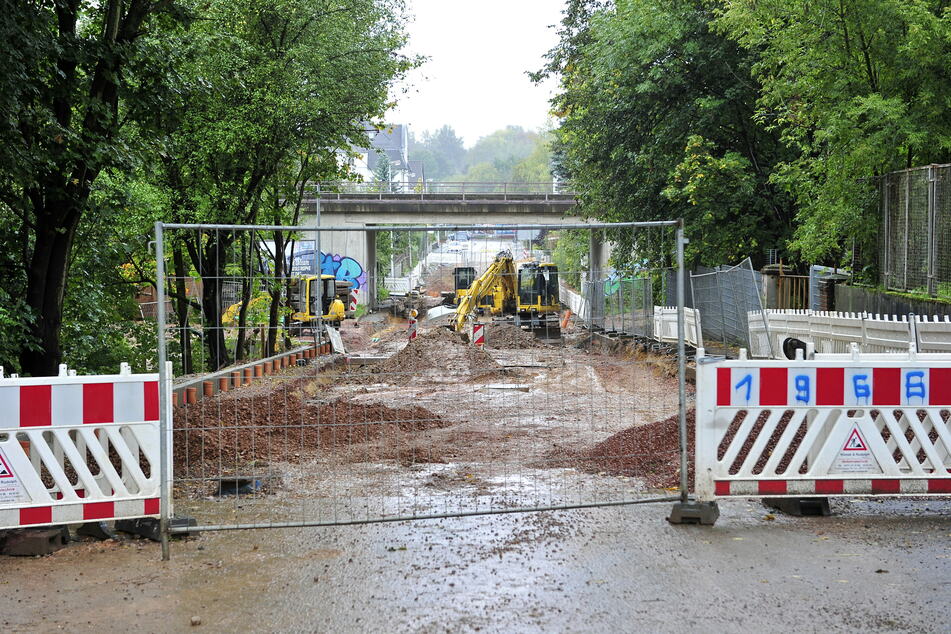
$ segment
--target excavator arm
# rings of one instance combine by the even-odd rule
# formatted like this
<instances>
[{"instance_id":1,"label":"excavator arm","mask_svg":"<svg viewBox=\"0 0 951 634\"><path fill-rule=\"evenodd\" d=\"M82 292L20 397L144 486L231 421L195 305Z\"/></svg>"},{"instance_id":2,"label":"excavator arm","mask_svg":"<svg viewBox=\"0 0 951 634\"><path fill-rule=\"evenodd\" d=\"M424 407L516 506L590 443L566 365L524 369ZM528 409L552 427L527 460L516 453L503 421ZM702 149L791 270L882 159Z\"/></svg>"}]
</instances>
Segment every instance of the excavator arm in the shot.
<instances>
[{"instance_id":1,"label":"excavator arm","mask_svg":"<svg viewBox=\"0 0 951 634\"><path fill-rule=\"evenodd\" d=\"M465 328L467 322L473 318L480 297L490 292L497 286L502 286L505 298L515 297L516 293L514 262L510 251L501 251L483 274L478 277L470 287L469 293L462 298L457 307L456 313L455 330L461 333Z\"/></svg>"}]
</instances>

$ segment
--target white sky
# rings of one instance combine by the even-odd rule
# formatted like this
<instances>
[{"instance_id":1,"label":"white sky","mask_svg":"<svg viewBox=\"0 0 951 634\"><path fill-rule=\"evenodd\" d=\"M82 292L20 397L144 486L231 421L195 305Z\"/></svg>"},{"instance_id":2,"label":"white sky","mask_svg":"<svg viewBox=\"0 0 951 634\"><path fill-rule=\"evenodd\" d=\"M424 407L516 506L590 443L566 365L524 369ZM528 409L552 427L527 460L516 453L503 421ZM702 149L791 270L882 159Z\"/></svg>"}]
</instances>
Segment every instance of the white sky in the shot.
<instances>
[{"instance_id":1,"label":"white sky","mask_svg":"<svg viewBox=\"0 0 951 634\"><path fill-rule=\"evenodd\" d=\"M541 86L534 85L524 73L540 69L543 56L558 40L554 29L548 27L559 22L564 0L407 0L407 8L414 19L408 27L410 38L408 53L426 55L430 60L408 77L409 92L396 96L399 105L386 116L389 123L408 123L415 134L450 124L470 147L481 137L508 125L520 125L531 130L543 127L548 119L549 101L555 87L552 80Z\"/></svg>"}]
</instances>

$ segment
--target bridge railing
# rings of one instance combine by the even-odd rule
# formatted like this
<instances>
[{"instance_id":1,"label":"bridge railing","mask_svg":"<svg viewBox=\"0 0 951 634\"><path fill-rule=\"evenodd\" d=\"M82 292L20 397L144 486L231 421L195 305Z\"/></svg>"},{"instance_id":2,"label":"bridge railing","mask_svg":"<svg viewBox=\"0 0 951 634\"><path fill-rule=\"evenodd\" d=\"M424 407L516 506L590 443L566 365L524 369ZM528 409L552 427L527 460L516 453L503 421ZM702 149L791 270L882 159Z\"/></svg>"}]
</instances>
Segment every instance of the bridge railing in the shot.
<instances>
[{"instance_id":1,"label":"bridge railing","mask_svg":"<svg viewBox=\"0 0 951 634\"><path fill-rule=\"evenodd\" d=\"M311 194L324 198L339 199L348 194L357 194L363 196L376 194L381 198L395 194L406 195L417 195L421 197L437 195L460 195L465 199L472 195L492 195L493 198L500 197L504 200L513 199L526 195L550 197L556 195L561 197L574 195L569 185L556 182L513 183L509 182L424 182L410 183L388 182L365 182L334 181L315 184L311 190Z\"/></svg>"}]
</instances>

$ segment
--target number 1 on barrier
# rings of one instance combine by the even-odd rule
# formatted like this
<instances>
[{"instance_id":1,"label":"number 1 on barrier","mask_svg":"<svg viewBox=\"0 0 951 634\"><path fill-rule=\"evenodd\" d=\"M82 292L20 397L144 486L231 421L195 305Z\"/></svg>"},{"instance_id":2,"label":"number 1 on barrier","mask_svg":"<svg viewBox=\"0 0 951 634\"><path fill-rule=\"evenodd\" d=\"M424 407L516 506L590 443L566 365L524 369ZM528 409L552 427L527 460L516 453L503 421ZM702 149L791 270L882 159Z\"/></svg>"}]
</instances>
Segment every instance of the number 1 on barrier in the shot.
<instances>
[{"instance_id":1,"label":"number 1 on barrier","mask_svg":"<svg viewBox=\"0 0 951 634\"><path fill-rule=\"evenodd\" d=\"M746 385L746 392L745 399L748 403L751 399L752 385L752 374L747 374L735 385L734 389L739 390L742 386Z\"/></svg>"}]
</instances>

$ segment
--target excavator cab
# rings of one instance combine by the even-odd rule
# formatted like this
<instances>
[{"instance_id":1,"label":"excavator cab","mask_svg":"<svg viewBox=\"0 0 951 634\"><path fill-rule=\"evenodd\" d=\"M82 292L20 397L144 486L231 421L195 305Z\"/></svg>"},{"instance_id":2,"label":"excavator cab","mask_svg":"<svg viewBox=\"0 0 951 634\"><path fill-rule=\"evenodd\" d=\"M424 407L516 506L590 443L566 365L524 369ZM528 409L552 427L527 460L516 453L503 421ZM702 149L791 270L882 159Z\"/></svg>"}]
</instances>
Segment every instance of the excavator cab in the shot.
<instances>
[{"instance_id":1,"label":"excavator cab","mask_svg":"<svg viewBox=\"0 0 951 634\"><path fill-rule=\"evenodd\" d=\"M525 326L534 331L547 332L550 337L560 336L559 314L560 310L558 271L557 265L550 263L538 263L532 262L522 266L518 272L518 302L515 319L516 325Z\"/></svg>"},{"instance_id":2,"label":"excavator cab","mask_svg":"<svg viewBox=\"0 0 951 634\"><path fill-rule=\"evenodd\" d=\"M320 317L325 321L338 324L346 317L346 306L341 298L341 285L333 275L324 274L319 277L312 275L303 276L291 282L290 300L294 310L292 319L300 327L308 327ZM344 285L347 298L349 296L349 282Z\"/></svg>"},{"instance_id":3,"label":"excavator cab","mask_svg":"<svg viewBox=\"0 0 951 634\"><path fill-rule=\"evenodd\" d=\"M453 270L454 284L454 290L457 296L460 290L468 290L477 277L476 270L474 267L458 267Z\"/></svg>"}]
</instances>

